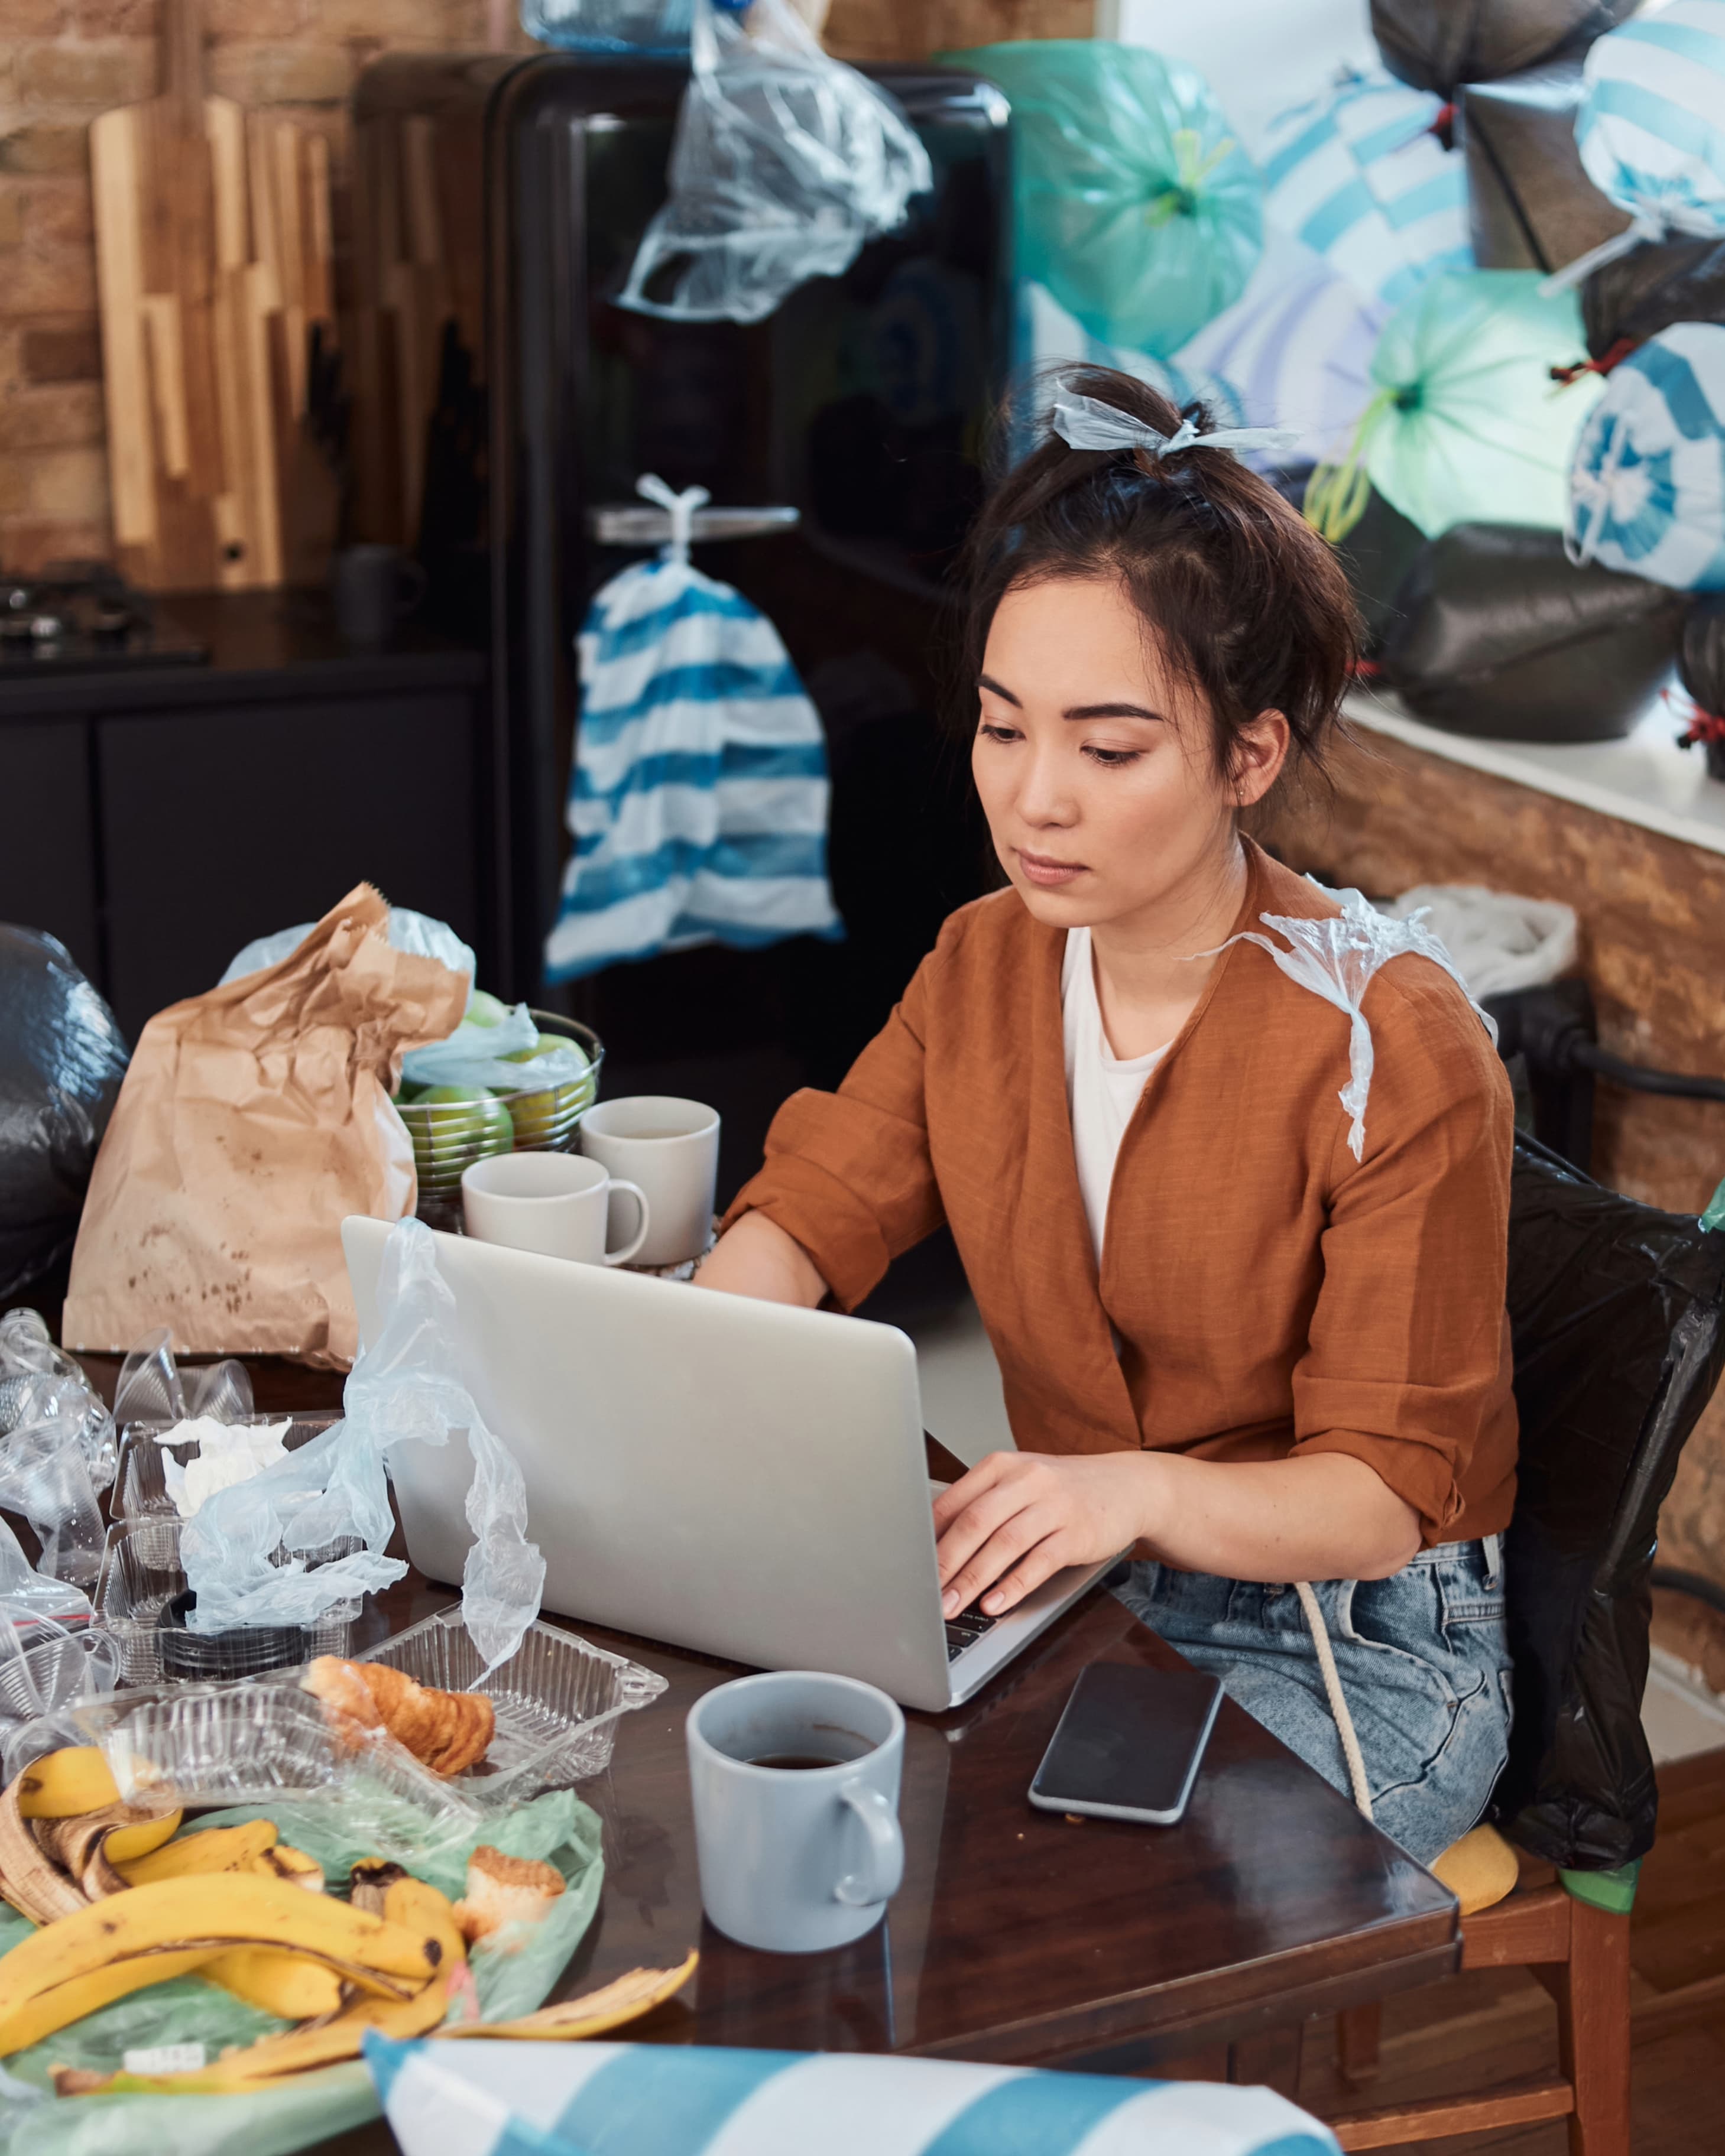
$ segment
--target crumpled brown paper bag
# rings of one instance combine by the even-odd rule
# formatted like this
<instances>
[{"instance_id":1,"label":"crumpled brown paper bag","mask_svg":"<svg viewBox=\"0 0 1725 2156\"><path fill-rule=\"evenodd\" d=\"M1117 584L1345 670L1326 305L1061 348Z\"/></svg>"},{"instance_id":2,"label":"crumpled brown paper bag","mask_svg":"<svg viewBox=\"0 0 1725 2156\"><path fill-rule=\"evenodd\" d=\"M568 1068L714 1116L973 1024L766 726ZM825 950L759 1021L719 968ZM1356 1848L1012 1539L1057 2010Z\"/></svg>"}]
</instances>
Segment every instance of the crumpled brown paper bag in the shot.
<instances>
[{"instance_id":1,"label":"crumpled brown paper bag","mask_svg":"<svg viewBox=\"0 0 1725 2156\"><path fill-rule=\"evenodd\" d=\"M462 1019L468 978L431 958L398 952L387 942L388 906L375 889L362 884L320 921L294 952L275 966L167 1009L146 1024L95 1164L74 1255L62 1337L73 1351L123 1351L147 1331L167 1326L177 1353L282 1354L326 1368L350 1365L357 1350L357 1320L340 1243L340 1222L352 1213L397 1220L416 1204L416 1175L408 1135L389 1097L405 1050L447 1037Z\"/></svg>"}]
</instances>

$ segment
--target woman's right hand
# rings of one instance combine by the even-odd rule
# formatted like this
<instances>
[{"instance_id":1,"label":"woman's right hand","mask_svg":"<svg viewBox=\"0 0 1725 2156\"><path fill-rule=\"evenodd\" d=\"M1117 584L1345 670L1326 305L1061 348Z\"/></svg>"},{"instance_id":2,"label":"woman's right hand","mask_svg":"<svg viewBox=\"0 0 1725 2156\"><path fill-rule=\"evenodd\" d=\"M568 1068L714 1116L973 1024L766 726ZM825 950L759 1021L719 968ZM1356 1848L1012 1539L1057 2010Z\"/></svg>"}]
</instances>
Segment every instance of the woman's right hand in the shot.
<instances>
[{"instance_id":1,"label":"woman's right hand","mask_svg":"<svg viewBox=\"0 0 1725 2156\"><path fill-rule=\"evenodd\" d=\"M751 1211L728 1230L698 1265L692 1279L696 1286L811 1308L825 1300L829 1289L803 1247L763 1213Z\"/></svg>"}]
</instances>

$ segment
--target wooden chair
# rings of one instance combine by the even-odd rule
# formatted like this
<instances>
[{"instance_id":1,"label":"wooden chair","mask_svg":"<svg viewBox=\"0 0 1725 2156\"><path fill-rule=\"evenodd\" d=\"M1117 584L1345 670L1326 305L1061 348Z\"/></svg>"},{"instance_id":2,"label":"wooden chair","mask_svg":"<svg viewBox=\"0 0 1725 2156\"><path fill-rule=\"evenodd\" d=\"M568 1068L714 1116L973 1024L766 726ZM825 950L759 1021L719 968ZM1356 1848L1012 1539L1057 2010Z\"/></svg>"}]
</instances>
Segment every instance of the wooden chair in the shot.
<instances>
[{"instance_id":1,"label":"wooden chair","mask_svg":"<svg viewBox=\"0 0 1725 2156\"><path fill-rule=\"evenodd\" d=\"M1630 2149L1630 1914L1640 1856L1652 1843L1657 1787L1639 1714L1648 1662L1649 1594L1659 1506L1669 1490L1681 1446L1716 1386L1725 1357L1725 1235L1604 1189L1533 1142L1517 1137L1511 1225L1509 1294L1522 1443L1517 1510L1504 1548L1517 1727L1491 1810L1503 1829L1478 1827L1433 1866L1461 1901L1463 1969L1527 1967L1557 2000L1559 2029L1559 2076L1435 2102L1350 2112L1331 2122L1343 2149L1367 2149L1566 2118L1571 2156L1627 2156ZM1346 2080L1367 2082L1378 2068L1379 2008L1345 2010L1339 2017L1339 2064Z\"/></svg>"}]
</instances>

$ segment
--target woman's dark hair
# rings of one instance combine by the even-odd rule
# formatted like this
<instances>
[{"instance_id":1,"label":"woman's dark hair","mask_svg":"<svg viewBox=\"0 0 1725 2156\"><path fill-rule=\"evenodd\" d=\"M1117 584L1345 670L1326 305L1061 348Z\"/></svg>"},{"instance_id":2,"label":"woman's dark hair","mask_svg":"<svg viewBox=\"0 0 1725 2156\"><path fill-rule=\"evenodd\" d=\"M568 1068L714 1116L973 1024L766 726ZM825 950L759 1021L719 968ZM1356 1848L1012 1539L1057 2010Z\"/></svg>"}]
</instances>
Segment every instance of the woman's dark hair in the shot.
<instances>
[{"instance_id":1,"label":"woman's dark hair","mask_svg":"<svg viewBox=\"0 0 1725 2156\"><path fill-rule=\"evenodd\" d=\"M967 692L974 687L994 611L1009 590L1061 578L1117 580L1171 661L1208 700L1217 770L1231 773L1238 731L1266 709L1282 711L1291 729L1290 765L1322 768L1323 750L1358 655L1358 620L1348 582L1330 547L1266 480L1224 449L1197 448L1157 456L1147 449L1076 449L1051 431L994 487L967 541ZM1209 414L1195 403L1181 411L1154 388L1120 372L1091 366L1061 369L1060 388L1109 405L1168 438L1189 417L1200 434L1209 430Z\"/></svg>"}]
</instances>

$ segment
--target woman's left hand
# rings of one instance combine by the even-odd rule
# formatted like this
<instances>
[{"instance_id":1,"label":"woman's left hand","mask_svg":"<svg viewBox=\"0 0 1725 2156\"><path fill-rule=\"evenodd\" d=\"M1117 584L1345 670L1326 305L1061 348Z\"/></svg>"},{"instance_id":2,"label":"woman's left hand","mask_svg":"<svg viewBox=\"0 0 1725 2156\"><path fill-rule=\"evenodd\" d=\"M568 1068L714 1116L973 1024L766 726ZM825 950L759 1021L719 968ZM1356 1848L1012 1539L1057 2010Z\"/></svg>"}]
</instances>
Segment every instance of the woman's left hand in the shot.
<instances>
[{"instance_id":1,"label":"woman's left hand","mask_svg":"<svg viewBox=\"0 0 1725 2156\"><path fill-rule=\"evenodd\" d=\"M950 1618L979 1598L985 1615L1002 1614L1061 1568L1112 1558L1144 1536L1157 1461L1142 1452L1122 1452L1073 1456L1015 1452L991 1454L936 1499L933 1509L944 1614Z\"/></svg>"}]
</instances>

